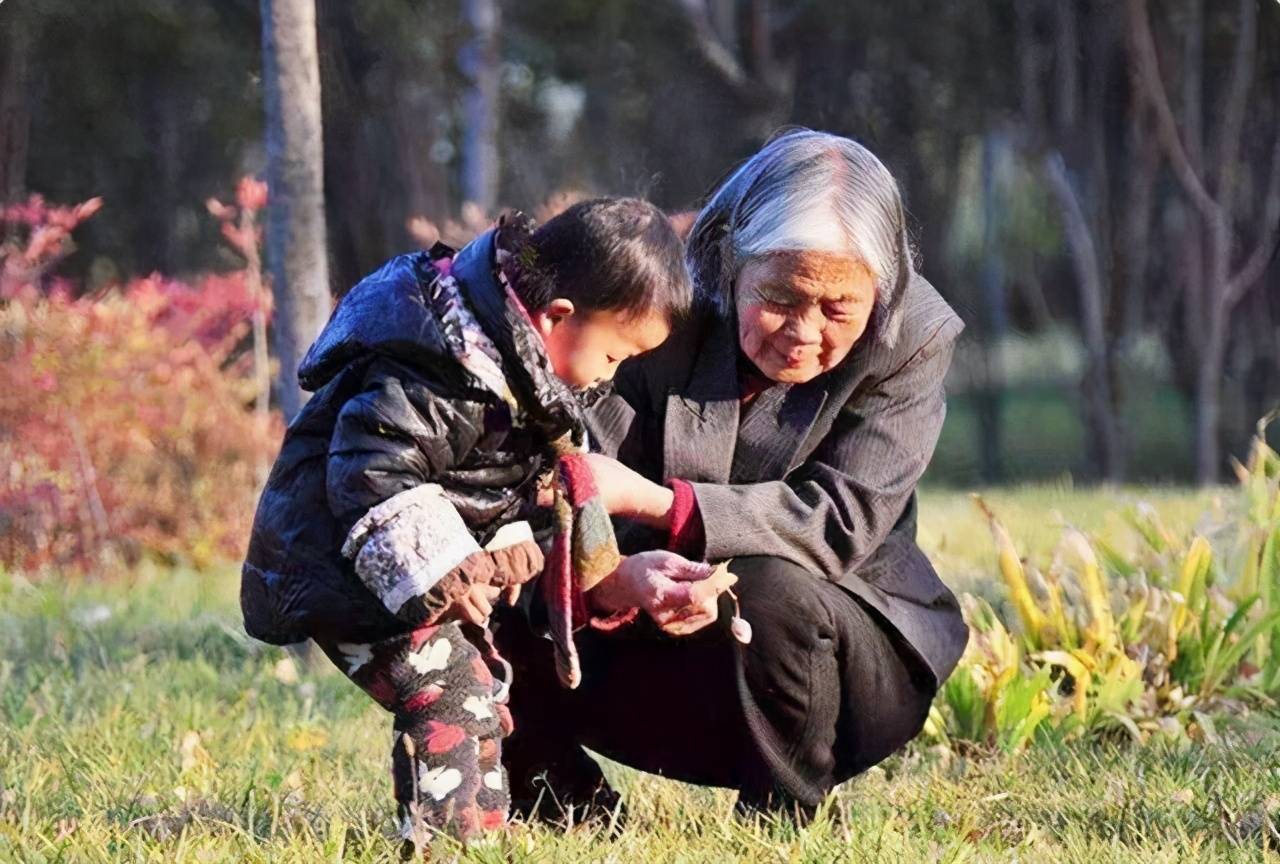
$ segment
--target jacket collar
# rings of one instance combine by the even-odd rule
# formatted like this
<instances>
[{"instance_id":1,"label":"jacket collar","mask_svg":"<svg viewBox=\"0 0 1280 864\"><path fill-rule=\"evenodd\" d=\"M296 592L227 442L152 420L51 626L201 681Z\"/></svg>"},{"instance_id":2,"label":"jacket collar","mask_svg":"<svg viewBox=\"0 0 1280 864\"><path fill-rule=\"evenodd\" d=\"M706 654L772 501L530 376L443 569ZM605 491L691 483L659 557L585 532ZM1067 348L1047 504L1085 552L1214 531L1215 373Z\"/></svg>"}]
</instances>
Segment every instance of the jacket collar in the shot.
<instances>
[{"instance_id":1,"label":"jacket collar","mask_svg":"<svg viewBox=\"0 0 1280 864\"><path fill-rule=\"evenodd\" d=\"M725 483L752 482L779 478L789 469L826 398L826 388L819 380L798 386L775 383L760 392L745 413L741 401L738 367L739 350L736 323L731 317L711 315L684 388L669 391L664 429L664 480L676 478L699 482Z\"/></svg>"},{"instance_id":2,"label":"jacket collar","mask_svg":"<svg viewBox=\"0 0 1280 864\"><path fill-rule=\"evenodd\" d=\"M663 480L680 479L697 482L728 483L732 467L738 429L740 408L736 367L737 341L732 323L714 314L698 347L684 387L672 387L668 390L664 425Z\"/></svg>"},{"instance_id":3,"label":"jacket collar","mask_svg":"<svg viewBox=\"0 0 1280 864\"><path fill-rule=\"evenodd\" d=\"M497 274L496 231L491 229L478 236L457 253L453 260L450 271L485 333L493 340L503 358L504 372L517 399L541 433L554 442L568 433L573 444L581 446L585 441L585 420L577 399L567 386L555 375L543 343L522 305Z\"/></svg>"},{"instance_id":4,"label":"jacket collar","mask_svg":"<svg viewBox=\"0 0 1280 864\"><path fill-rule=\"evenodd\" d=\"M774 383L761 392L745 411L741 403L738 372L739 346L735 319L720 315L711 315L685 386L669 390L664 430L664 479L680 478L697 482L732 483L760 482L779 479L802 463L809 448L803 446L830 395L847 393L861 375L872 346L870 339L861 340L837 369L802 384Z\"/></svg>"},{"instance_id":5,"label":"jacket collar","mask_svg":"<svg viewBox=\"0 0 1280 864\"><path fill-rule=\"evenodd\" d=\"M504 289L495 274L495 231L491 230L480 234L453 256L450 272L457 280L471 309L488 335L496 341L506 329L507 302Z\"/></svg>"}]
</instances>

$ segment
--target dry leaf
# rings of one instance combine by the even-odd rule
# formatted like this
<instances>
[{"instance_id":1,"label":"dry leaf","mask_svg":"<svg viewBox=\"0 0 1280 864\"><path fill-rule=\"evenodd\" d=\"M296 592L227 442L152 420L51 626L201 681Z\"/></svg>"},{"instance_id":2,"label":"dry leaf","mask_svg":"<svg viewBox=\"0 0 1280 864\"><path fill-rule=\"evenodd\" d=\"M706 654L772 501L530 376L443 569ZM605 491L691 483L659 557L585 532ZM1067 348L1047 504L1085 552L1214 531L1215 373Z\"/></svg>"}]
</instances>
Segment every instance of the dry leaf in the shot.
<instances>
[{"instance_id":1,"label":"dry leaf","mask_svg":"<svg viewBox=\"0 0 1280 864\"><path fill-rule=\"evenodd\" d=\"M290 686L296 685L299 681L299 677L296 664L290 657L284 657L276 663L273 670L273 674L276 679L283 684Z\"/></svg>"},{"instance_id":2,"label":"dry leaf","mask_svg":"<svg viewBox=\"0 0 1280 864\"><path fill-rule=\"evenodd\" d=\"M209 758L207 753L201 745L201 736L195 730L188 730L182 737L179 747L179 751L181 762L181 770L185 772L190 771L202 762Z\"/></svg>"},{"instance_id":3,"label":"dry leaf","mask_svg":"<svg viewBox=\"0 0 1280 864\"><path fill-rule=\"evenodd\" d=\"M322 747L327 741L327 734L324 730L312 727L303 727L294 730L287 736L287 743L290 748L299 751L306 751Z\"/></svg>"}]
</instances>

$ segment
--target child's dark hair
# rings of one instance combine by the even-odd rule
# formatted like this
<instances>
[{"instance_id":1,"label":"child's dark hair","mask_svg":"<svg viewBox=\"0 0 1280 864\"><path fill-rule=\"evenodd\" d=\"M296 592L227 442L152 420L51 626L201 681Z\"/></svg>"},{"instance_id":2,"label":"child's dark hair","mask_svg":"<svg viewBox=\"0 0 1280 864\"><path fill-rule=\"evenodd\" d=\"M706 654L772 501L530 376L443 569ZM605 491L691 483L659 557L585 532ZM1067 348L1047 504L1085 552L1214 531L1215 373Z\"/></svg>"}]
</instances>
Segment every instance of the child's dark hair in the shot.
<instances>
[{"instance_id":1,"label":"child's dark hair","mask_svg":"<svg viewBox=\"0 0 1280 864\"><path fill-rule=\"evenodd\" d=\"M657 312L673 323L685 317L692 303L692 285L684 259L683 244L663 212L648 202L633 198L600 198L578 202L542 225L517 244L512 262L512 287L530 312L545 307L553 298L564 297L584 311L612 311L628 317Z\"/></svg>"}]
</instances>

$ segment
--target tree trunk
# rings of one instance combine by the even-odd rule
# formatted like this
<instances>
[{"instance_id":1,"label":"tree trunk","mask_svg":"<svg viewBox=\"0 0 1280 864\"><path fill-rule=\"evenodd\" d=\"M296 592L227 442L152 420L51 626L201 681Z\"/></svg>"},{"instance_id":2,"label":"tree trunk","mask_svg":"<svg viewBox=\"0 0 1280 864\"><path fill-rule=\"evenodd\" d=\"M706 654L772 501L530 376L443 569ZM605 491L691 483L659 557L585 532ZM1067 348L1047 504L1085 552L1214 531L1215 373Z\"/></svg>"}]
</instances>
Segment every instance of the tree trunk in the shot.
<instances>
[{"instance_id":1,"label":"tree trunk","mask_svg":"<svg viewBox=\"0 0 1280 864\"><path fill-rule=\"evenodd\" d=\"M292 420L307 399L297 380L297 370L304 353L325 324L330 308L323 187L323 156L320 91L314 0L262 0L263 54L263 84L265 92L269 201L266 245L275 300L274 339L279 365L277 384L278 399L286 421Z\"/></svg>"},{"instance_id":2,"label":"tree trunk","mask_svg":"<svg viewBox=\"0 0 1280 864\"><path fill-rule=\"evenodd\" d=\"M1203 169L1203 80L1204 28L1204 0L1186 0L1186 15L1183 33L1182 72L1181 76L1182 92L1181 118L1182 122L1182 137L1190 164L1197 172Z\"/></svg>"},{"instance_id":3,"label":"tree trunk","mask_svg":"<svg viewBox=\"0 0 1280 864\"><path fill-rule=\"evenodd\" d=\"M1107 480L1118 481L1123 477L1123 462L1120 435L1114 409L1108 362L1108 347L1104 306L1105 294L1097 249L1086 218L1070 181L1061 155L1052 150L1044 159L1044 170L1050 189L1058 203L1068 247L1076 274L1080 303L1081 331L1088 359L1083 388L1085 394L1087 423L1090 435L1092 455L1096 461L1098 474Z\"/></svg>"},{"instance_id":4,"label":"tree trunk","mask_svg":"<svg viewBox=\"0 0 1280 864\"><path fill-rule=\"evenodd\" d=\"M993 485L1004 480L1002 425L1003 394L1006 384L1001 354L1008 324L1006 287L1002 251L997 240L997 222L1000 212L996 194L996 176L998 161L1005 158L1006 142L993 132L984 137L982 156L982 207L983 217L982 264L980 278L982 300L981 309L983 372L983 381L976 395L978 444L982 482Z\"/></svg>"},{"instance_id":5,"label":"tree trunk","mask_svg":"<svg viewBox=\"0 0 1280 864\"><path fill-rule=\"evenodd\" d=\"M1157 143L1145 119L1146 113L1141 105L1134 104L1129 107L1130 116L1127 120L1124 145L1126 173L1125 201L1121 218L1120 248L1117 252L1120 275L1114 288L1123 304L1122 340L1130 345L1146 328L1146 298L1153 197L1157 172L1160 166L1160 155Z\"/></svg>"},{"instance_id":6,"label":"tree trunk","mask_svg":"<svg viewBox=\"0 0 1280 864\"><path fill-rule=\"evenodd\" d=\"M1250 352L1241 376L1241 393L1245 422L1255 421L1280 403L1280 303L1263 292L1253 292L1247 300L1243 321L1247 329Z\"/></svg>"},{"instance_id":7,"label":"tree trunk","mask_svg":"<svg viewBox=\"0 0 1280 864\"><path fill-rule=\"evenodd\" d=\"M1208 485L1219 481L1221 460L1220 437L1221 390L1225 361L1226 337L1226 321L1219 315L1214 315L1209 324L1209 333L1197 372L1194 407L1195 411L1195 446L1197 482L1201 485Z\"/></svg>"},{"instance_id":8,"label":"tree trunk","mask_svg":"<svg viewBox=\"0 0 1280 864\"><path fill-rule=\"evenodd\" d=\"M1280 130L1275 130L1270 175L1264 195L1258 242L1238 270L1232 271L1235 178L1256 50L1256 5L1254 0L1240 0L1234 56L1229 84L1221 103L1225 106L1214 144L1216 195L1210 193L1203 166L1203 143L1200 122L1201 80L1202 0L1189 0L1190 17L1183 71L1185 115L1181 136L1162 79L1145 0L1128 0L1135 93L1153 109L1160 144L1201 226L1205 263L1187 277L1188 294L1184 299L1185 341L1200 348L1195 352L1194 387L1196 475L1201 484L1216 482L1221 468L1220 417L1221 382L1225 367L1226 345L1232 312L1246 293L1260 280L1280 238Z\"/></svg>"},{"instance_id":9,"label":"tree trunk","mask_svg":"<svg viewBox=\"0 0 1280 864\"><path fill-rule=\"evenodd\" d=\"M15 202L25 197L26 169L31 115L28 88L30 36L23 24L23 15L16 13L0 20L0 92L0 203Z\"/></svg>"},{"instance_id":10,"label":"tree trunk","mask_svg":"<svg viewBox=\"0 0 1280 864\"><path fill-rule=\"evenodd\" d=\"M464 0L463 16L470 30L470 38L460 52L460 67L469 84L464 98L464 120L461 177L462 196L464 201L478 205L485 214L491 214L497 202L499 167L497 139L499 108L499 42L500 15L497 0Z\"/></svg>"},{"instance_id":11,"label":"tree trunk","mask_svg":"<svg viewBox=\"0 0 1280 864\"><path fill-rule=\"evenodd\" d=\"M148 269L169 273L176 272L181 266L176 247L174 214L179 206L182 164L180 121L183 115L178 96L163 77L156 76L147 80L143 89L142 105L152 167L152 182L148 184L145 212L145 228L151 241L145 261Z\"/></svg>"}]
</instances>

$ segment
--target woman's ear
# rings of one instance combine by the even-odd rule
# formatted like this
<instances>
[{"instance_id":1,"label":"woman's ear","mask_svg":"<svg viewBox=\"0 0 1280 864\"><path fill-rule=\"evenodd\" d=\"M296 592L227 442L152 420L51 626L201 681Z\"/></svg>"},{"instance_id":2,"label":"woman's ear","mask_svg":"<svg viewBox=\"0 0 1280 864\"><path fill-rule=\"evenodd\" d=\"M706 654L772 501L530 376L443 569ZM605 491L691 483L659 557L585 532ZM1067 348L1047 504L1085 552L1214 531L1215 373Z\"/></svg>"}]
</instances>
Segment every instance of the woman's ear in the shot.
<instances>
[{"instance_id":1,"label":"woman's ear","mask_svg":"<svg viewBox=\"0 0 1280 864\"><path fill-rule=\"evenodd\" d=\"M535 327L544 338L548 337L555 326L574 314L575 308L573 302L565 298L554 298L542 308L532 313L530 317Z\"/></svg>"}]
</instances>

